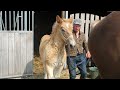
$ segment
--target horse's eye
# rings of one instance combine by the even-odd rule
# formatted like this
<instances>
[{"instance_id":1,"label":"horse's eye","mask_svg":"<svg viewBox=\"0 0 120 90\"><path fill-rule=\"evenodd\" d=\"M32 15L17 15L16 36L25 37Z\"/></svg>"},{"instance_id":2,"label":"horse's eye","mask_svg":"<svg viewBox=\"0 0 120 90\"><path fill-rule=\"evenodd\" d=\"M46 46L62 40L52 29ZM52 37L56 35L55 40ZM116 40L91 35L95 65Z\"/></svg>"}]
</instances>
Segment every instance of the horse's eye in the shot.
<instances>
[{"instance_id":1,"label":"horse's eye","mask_svg":"<svg viewBox=\"0 0 120 90\"><path fill-rule=\"evenodd\" d=\"M62 28L62 32L65 32L64 28L63 30Z\"/></svg>"}]
</instances>

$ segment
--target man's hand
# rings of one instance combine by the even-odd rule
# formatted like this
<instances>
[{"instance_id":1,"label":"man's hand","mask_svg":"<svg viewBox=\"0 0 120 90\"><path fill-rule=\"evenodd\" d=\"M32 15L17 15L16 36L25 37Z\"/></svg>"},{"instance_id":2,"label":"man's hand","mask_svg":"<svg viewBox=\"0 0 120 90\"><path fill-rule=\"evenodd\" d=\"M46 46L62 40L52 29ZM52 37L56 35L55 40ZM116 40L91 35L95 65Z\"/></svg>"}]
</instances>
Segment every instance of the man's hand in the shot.
<instances>
[{"instance_id":1,"label":"man's hand","mask_svg":"<svg viewBox=\"0 0 120 90\"><path fill-rule=\"evenodd\" d=\"M86 53L86 57L88 58L91 58L91 55L89 51Z\"/></svg>"}]
</instances>

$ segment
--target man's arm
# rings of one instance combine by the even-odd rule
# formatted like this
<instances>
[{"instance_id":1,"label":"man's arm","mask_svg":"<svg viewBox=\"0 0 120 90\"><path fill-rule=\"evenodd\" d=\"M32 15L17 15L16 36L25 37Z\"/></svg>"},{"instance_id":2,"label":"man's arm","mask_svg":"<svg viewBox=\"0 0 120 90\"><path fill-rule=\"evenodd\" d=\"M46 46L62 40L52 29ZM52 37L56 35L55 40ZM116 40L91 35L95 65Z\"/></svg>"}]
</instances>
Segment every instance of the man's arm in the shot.
<instances>
[{"instance_id":1,"label":"man's arm","mask_svg":"<svg viewBox=\"0 0 120 90\"><path fill-rule=\"evenodd\" d=\"M83 43L84 45L83 46L86 52L86 56L87 58L91 58L91 55L89 51L87 42L86 41L85 34L83 37Z\"/></svg>"}]
</instances>

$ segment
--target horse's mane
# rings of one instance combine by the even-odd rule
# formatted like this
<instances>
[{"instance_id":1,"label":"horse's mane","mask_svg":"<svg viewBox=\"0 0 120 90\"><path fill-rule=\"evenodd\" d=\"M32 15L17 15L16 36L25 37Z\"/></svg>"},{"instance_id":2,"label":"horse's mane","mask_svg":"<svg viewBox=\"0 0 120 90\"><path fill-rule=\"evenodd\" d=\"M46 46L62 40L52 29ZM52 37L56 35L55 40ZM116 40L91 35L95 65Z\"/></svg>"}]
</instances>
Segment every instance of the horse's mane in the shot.
<instances>
[{"instance_id":1,"label":"horse's mane","mask_svg":"<svg viewBox=\"0 0 120 90\"><path fill-rule=\"evenodd\" d=\"M56 33L57 28L58 24L59 23L55 22L54 23L52 27L52 31L51 34L52 36L55 32Z\"/></svg>"}]
</instances>

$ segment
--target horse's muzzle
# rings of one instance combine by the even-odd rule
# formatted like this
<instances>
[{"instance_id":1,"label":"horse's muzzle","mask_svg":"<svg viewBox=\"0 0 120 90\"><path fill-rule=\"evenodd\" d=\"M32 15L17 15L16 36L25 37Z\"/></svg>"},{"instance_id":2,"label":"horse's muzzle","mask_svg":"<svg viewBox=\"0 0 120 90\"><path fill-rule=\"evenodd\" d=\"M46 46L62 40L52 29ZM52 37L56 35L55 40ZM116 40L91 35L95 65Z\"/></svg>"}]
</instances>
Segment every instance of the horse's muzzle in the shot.
<instances>
[{"instance_id":1,"label":"horse's muzzle","mask_svg":"<svg viewBox=\"0 0 120 90\"><path fill-rule=\"evenodd\" d=\"M75 46L74 44L74 46L70 44L70 48L74 48Z\"/></svg>"}]
</instances>

